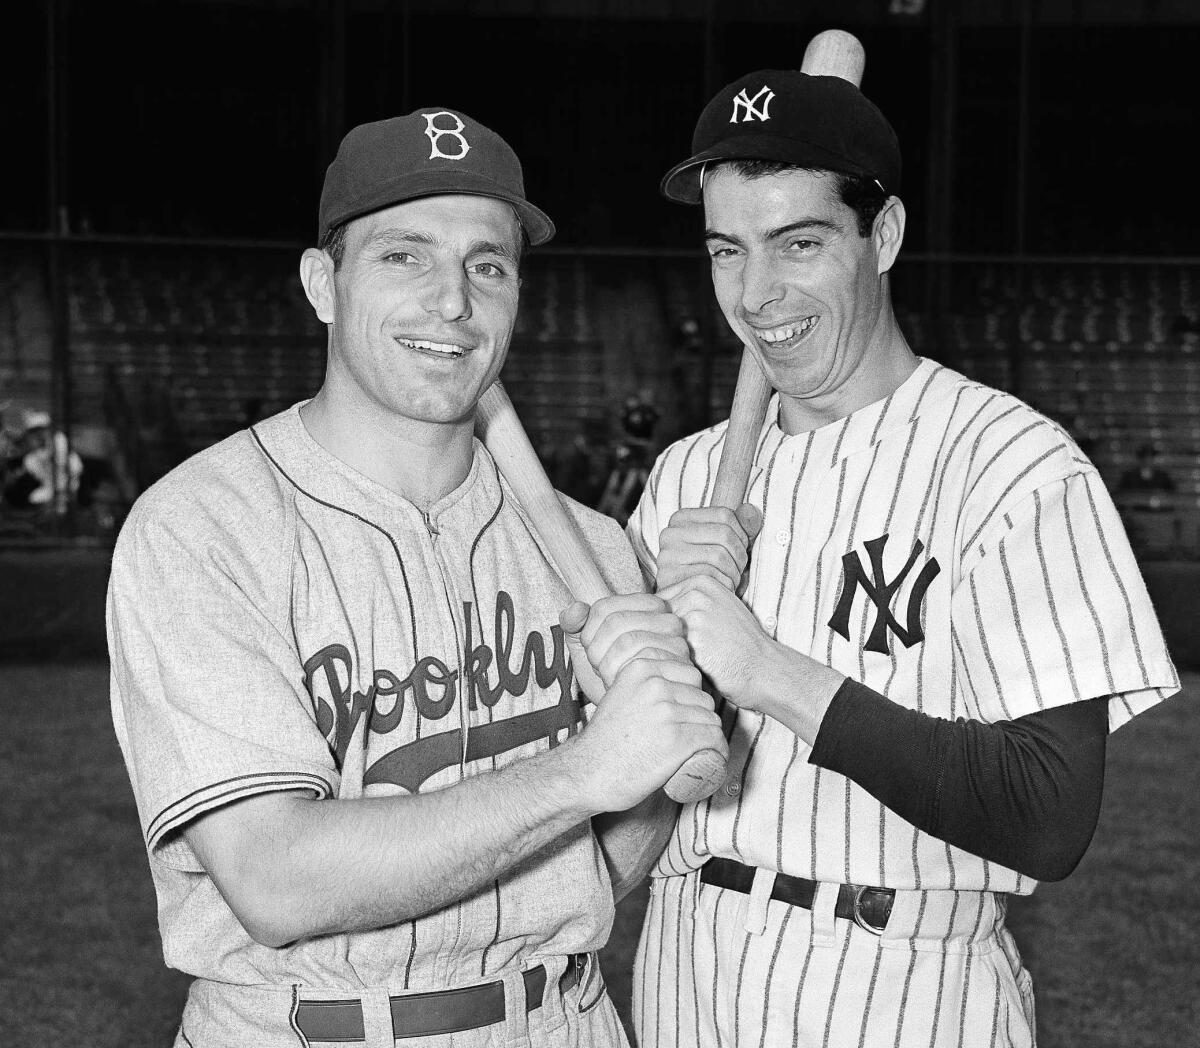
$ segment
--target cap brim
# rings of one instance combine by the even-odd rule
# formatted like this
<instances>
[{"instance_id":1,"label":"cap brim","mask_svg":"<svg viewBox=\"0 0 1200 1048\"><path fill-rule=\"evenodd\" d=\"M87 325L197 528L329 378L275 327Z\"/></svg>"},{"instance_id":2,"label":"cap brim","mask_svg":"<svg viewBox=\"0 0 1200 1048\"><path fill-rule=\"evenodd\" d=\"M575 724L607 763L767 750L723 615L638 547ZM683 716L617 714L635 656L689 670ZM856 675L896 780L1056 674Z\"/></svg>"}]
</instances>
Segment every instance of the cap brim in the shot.
<instances>
[{"instance_id":1,"label":"cap brim","mask_svg":"<svg viewBox=\"0 0 1200 1048\"><path fill-rule=\"evenodd\" d=\"M740 160L764 160L872 177L869 173L843 156L819 146L793 138L773 135L747 135L743 134L726 139L678 164L669 170L660 183L660 192L669 199L686 204L698 204L702 201L701 168L707 163L717 161Z\"/></svg>"},{"instance_id":2,"label":"cap brim","mask_svg":"<svg viewBox=\"0 0 1200 1048\"><path fill-rule=\"evenodd\" d=\"M361 197L353 210L331 215L325 224L328 229L350 220L396 204L419 198L437 195L471 195L489 197L501 200L512 205L531 247L548 242L556 233L555 225L546 214L523 198L488 178L471 172L442 170L410 174L382 183L370 193Z\"/></svg>"}]
</instances>

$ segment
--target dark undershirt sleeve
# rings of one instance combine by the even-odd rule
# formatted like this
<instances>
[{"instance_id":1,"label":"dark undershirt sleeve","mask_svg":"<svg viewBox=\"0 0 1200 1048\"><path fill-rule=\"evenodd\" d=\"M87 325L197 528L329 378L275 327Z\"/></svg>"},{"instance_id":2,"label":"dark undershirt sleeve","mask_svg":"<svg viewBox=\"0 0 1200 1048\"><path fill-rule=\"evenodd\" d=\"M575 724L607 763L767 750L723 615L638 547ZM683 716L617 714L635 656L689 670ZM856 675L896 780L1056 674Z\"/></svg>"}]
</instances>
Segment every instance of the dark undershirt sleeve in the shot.
<instances>
[{"instance_id":1,"label":"dark undershirt sleeve","mask_svg":"<svg viewBox=\"0 0 1200 1048\"><path fill-rule=\"evenodd\" d=\"M1107 736L1107 698L1075 702L1008 721L989 723L964 719L946 720L904 708L858 682L847 680L836 694L822 722L809 760L812 764L847 776L900 816L922 830L950 844L1039 880L1062 880L1076 867L1092 839L1100 810Z\"/></svg>"}]
</instances>

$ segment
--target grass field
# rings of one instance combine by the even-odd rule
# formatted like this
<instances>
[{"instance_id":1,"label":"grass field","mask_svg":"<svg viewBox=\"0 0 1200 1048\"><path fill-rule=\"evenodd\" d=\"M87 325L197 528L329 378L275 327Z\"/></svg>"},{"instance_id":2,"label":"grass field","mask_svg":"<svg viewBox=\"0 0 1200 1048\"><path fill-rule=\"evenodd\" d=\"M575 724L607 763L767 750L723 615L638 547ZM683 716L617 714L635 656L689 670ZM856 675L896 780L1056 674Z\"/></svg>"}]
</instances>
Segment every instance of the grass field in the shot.
<instances>
[{"instance_id":1,"label":"grass field","mask_svg":"<svg viewBox=\"0 0 1200 1048\"><path fill-rule=\"evenodd\" d=\"M133 802L109 722L106 667L99 663L59 666L0 666L0 789L3 793L0 856L0 1043L22 1048L86 1045L90 1048L158 1048L170 1044L188 980L162 966L151 887ZM1103 814L1093 846L1073 877L1013 903L1011 921L1037 985L1041 1048L1154 1048L1200 1044L1200 842L1196 812L1200 779L1200 674L1190 674L1182 695L1136 720L1112 737ZM619 1010L628 1015L630 963L645 898L641 890L624 902L604 963Z\"/></svg>"}]
</instances>

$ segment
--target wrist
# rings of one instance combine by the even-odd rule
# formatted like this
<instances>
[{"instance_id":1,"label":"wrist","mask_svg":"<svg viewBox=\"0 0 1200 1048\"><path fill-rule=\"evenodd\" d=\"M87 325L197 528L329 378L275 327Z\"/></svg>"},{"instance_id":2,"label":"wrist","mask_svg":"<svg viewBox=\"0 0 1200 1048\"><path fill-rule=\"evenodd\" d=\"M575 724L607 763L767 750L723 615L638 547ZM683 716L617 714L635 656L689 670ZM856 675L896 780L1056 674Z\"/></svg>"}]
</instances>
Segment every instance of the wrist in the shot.
<instances>
[{"instance_id":1,"label":"wrist","mask_svg":"<svg viewBox=\"0 0 1200 1048\"><path fill-rule=\"evenodd\" d=\"M545 790L558 799L558 805L562 813L574 823L602 814L607 810L603 802L603 784L596 772L599 763L589 755L582 735L576 733L557 746L533 758L542 766Z\"/></svg>"},{"instance_id":2,"label":"wrist","mask_svg":"<svg viewBox=\"0 0 1200 1048\"><path fill-rule=\"evenodd\" d=\"M794 690L795 667L791 665L790 657L796 653L764 633L750 662L746 688L739 704L776 718L778 709L787 703L788 693Z\"/></svg>"},{"instance_id":3,"label":"wrist","mask_svg":"<svg viewBox=\"0 0 1200 1048\"><path fill-rule=\"evenodd\" d=\"M755 677L757 703L754 708L782 723L810 745L814 742L826 712L834 696L845 680L845 675L804 654L772 640L762 664L762 672Z\"/></svg>"}]
</instances>

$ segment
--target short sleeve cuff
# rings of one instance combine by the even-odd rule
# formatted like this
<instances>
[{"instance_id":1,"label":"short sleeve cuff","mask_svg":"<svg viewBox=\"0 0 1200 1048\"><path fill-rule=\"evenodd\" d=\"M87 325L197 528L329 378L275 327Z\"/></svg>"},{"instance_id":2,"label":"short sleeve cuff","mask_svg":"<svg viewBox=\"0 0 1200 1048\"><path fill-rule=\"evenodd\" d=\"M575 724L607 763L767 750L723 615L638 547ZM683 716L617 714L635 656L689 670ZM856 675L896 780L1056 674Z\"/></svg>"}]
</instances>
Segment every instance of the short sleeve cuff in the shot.
<instances>
[{"instance_id":1,"label":"short sleeve cuff","mask_svg":"<svg viewBox=\"0 0 1200 1048\"><path fill-rule=\"evenodd\" d=\"M288 791L308 792L320 801L336 795L338 782L325 771L319 772L301 770L290 772L266 772L238 775L197 789L167 805L154 816L146 830L147 847L151 853L169 866L182 869L197 870L200 866L194 854L178 831L201 815L234 802L260 794Z\"/></svg>"}]
</instances>

